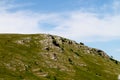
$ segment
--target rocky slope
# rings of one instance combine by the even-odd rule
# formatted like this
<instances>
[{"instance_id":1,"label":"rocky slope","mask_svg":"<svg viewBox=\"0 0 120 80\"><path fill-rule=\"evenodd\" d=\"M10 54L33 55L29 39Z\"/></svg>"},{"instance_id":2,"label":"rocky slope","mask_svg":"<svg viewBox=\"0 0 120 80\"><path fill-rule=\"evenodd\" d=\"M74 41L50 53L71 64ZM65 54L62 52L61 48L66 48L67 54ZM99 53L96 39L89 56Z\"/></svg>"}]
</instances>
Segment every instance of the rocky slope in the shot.
<instances>
[{"instance_id":1,"label":"rocky slope","mask_svg":"<svg viewBox=\"0 0 120 80\"><path fill-rule=\"evenodd\" d=\"M86 46L82 43L77 43L74 41L64 38L56 36L44 34L33 34L29 35L21 34L0 34L0 80L117 80L118 73L119 75L120 73L120 63L107 55L104 51Z\"/></svg>"}]
</instances>

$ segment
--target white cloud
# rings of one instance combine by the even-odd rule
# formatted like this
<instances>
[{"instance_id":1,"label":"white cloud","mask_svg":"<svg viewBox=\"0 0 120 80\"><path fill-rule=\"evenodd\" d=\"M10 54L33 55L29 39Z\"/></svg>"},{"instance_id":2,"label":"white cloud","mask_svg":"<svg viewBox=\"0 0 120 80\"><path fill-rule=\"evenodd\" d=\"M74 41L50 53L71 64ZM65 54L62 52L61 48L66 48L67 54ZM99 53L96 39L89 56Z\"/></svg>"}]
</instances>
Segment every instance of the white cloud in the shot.
<instances>
[{"instance_id":1,"label":"white cloud","mask_svg":"<svg viewBox=\"0 0 120 80\"><path fill-rule=\"evenodd\" d=\"M34 14L30 13L28 12L30 11L21 11L13 12L13 13L8 11L8 10L18 6L14 5L15 4L10 4L12 0L11 1L5 0L1 0L0 3L0 33L31 33L35 31L37 31L37 26L39 25L37 25L40 19L38 19L36 15L33 13Z\"/></svg>"},{"instance_id":2,"label":"white cloud","mask_svg":"<svg viewBox=\"0 0 120 80\"><path fill-rule=\"evenodd\" d=\"M103 41L107 40L116 39L120 37L120 21L120 14L112 15L106 15L102 17L99 17L100 14L87 12L77 11L65 13L52 13L54 14L47 13L43 14L39 13L35 13L31 11L26 11L22 10L14 12L11 12L13 13L7 11L8 7L4 7L6 6L5 2L4 4L0 10L0 33L49 33L62 36L76 40L87 41ZM55 25L53 29L48 31L47 29L46 31L44 27L48 27L49 26L44 26L41 24L46 23L50 24Z\"/></svg>"},{"instance_id":3,"label":"white cloud","mask_svg":"<svg viewBox=\"0 0 120 80\"><path fill-rule=\"evenodd\" d=\"M0 32L2 33L6 32L9 33L14 32L19 33L19 32L23 33L21 32L25 33L32 32L32 31L36 31L37 29L38 24L37 26L39 19L35 18L34 18L31 16L26 15L23 13L3 13L1 14L0 15Z\"/></svg>"},{"instance_id":4,"label":"white cloud","mask_svg":"<svg viewBox=\"0 0 120 80\"><path fill-rule=\"evenodd\" d=\"M29 10L18 10L14 12L10 12L10 10L21 6L23 5L15 5L12 3L11 5L11 1L6 1L8 0L2 1L4 0L0 1L0 33L34 33L43 32L42 29L39 28L39 23L49 18L50 17L51 17L53 16L49 14L49 15L44 14L40 14L33 12ZM13 1L15 0L11 0Z\"/></svg>"},{"instance_id":5,"label":"white cloud","mask_svg":"<svg viewBox=\"0 0 120 80\"><path fill-rule=\"evenodd\" d=\"M120 22L119 24L120 15L110 16L105 17L101 19L102 18L97 17L96 14L87 13L79 12L75 12L71 14L70 13L65 15L69 15L68 18L62 19L61 19L56 23L56 22L52 24L56 24L59 25L53 30L55 31L50 31L50 33L52 33L64 36L70 38L77 40L82 40L83 38L83 40L87 39L87 40L91 38L91 39L95 40L95 39L97 40L104 40L116 38L120 37L120 26L119 28ZM96 38L94 39L92 38Z\"/></svg>"}]
</instances>

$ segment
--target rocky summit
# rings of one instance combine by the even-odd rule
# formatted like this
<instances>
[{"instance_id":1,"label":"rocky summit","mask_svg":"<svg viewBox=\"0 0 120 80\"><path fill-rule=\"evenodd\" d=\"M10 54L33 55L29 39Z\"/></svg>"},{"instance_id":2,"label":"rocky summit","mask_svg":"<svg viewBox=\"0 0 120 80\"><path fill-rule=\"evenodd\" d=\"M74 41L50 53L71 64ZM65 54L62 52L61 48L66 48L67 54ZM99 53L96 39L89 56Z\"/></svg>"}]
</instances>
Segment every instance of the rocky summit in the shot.
<instances>
[{"instance_id":1,"label":"rocky summit","mask_svg":"<svg viewBox=\"0 0 120 80\"><path fill-rule=\"evenodd\" d=\"M78 43L74 41L64 38L47 34L0 34L0 80L117 80L118 76L120 73L120 62L107 55L105 52L99 49L89 47L85 45L82 42Z\"/></svg>"}]
</instances>

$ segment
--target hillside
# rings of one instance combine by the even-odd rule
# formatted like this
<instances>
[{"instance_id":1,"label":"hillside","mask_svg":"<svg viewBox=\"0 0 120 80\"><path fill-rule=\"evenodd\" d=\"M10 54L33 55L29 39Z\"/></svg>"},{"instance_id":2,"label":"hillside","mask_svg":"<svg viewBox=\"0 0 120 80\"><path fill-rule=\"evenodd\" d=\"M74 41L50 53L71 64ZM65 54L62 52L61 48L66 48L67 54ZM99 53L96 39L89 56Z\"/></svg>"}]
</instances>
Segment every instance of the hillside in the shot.
<instances>
[{"instance_id":1,"label":"hillside","mask_svg":"<svg viewBox=\"0 0 120 80\"><path fill-rule=\"evenodd\" d=\"M120 74L120 63L107 55L104 51L86 46L82 43L77 43L74 41L64 38L56 36L44 34L26 34L0 34L0 80L117 80L118 74Z\"/></svg>"}]
</instances>

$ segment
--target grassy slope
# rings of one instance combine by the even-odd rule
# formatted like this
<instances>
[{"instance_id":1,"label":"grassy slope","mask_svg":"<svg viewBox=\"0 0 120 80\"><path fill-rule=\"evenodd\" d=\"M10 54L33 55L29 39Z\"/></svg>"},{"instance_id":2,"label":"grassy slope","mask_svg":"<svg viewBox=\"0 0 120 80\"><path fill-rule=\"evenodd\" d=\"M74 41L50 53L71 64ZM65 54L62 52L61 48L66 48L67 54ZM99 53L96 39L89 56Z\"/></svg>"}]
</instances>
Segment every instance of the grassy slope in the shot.
<instances>
[{"instance_id":1,"label":"grassy slope","mask_svg":"<svg viewBox=\"0 0 120 80\"><path fill-rule=\"evenodd\" d=\"M115 61L103 56L97 54L99 53L93 50L95 49L90 49L86 46L82 45L79 44L64 38L62 38L58 39L58 37L47 35L42 35L36 34L32 35L4 34L0 34L0 80L109 80L117 80L118 73L119 75L120 73L120 66L119 62L116 63Z\"/></svg>"}]
</instances>

